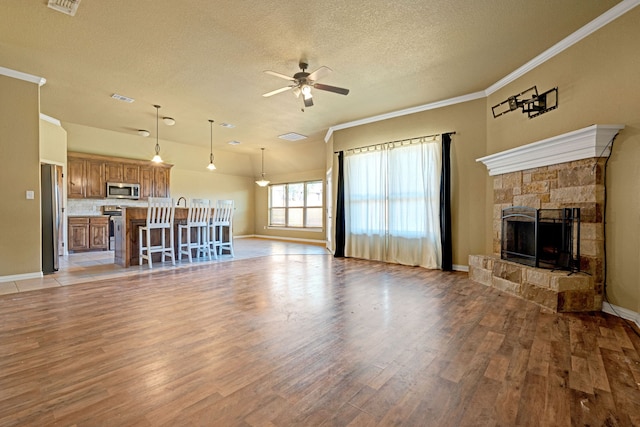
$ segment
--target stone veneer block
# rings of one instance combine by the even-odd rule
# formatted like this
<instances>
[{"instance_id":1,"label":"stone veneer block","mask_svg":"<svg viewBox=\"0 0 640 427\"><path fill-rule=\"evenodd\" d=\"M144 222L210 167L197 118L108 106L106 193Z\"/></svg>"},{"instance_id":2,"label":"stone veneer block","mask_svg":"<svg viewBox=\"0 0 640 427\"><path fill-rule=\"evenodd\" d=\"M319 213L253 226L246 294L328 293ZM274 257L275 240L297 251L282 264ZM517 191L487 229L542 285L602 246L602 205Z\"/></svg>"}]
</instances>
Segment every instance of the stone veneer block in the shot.
<instances>
[{"instance_id":1,"label":"stone veneer block","mask_svg":"<svg viewBox=\"0 0 640 427\"><path fill-rule=\"evenodd\" d=\"M492 264L492 259L481 255L469 255L469 259L468 263L469 267L475 267L480 268L487 269L487 264L491 262Z\"/></svg>"},{"instance_id":2,"label":"stone veneer block","mask_svg":"<svg viewBox=\"0 0 640 427\"><path fill-rule=\"evenodd\" d=\"M594 307L596 299L595 291L566 291L558 294L557 310L563 312L589 311L600 310L601 308Z\"/></svg>"},{"instance_id":3,"label":"stone veneer block","mask_svg":"<svg viewBox=\"0 0 640 427\"><path fill-rule=\"evenodd\" d=\"M487 286L492 286L492 280L493 278L491 270L486 270L481 268L469 266L469 279L475 282Z\"/></svg>"},{"instance_id":4,"label":"stone veneer block","mask_svg":"<svg viewBox=\"0 0 640 427\"><path fill-rule=\"evenodd\" d=\"M495 260L493 264L493 268L492 272L494 277L502 278L511 282L522 283L522 265L502 260Z\"/></svg>"},{"instance_id":5,"label":"stone veneer block","mask_svg":"<svg viewBox=\"0 0 640 427\"><path fill-rule=\"evenodd\" d=\"M493 276L492 285L495 288L499 290L504 291L517 296L520 296L521 290L521 284L513 281L503 279L499 277Z\"/></svg>"},{"instance_id":6,"label":"stone veneer block","mask_svg":"<svg viewBox=\"0 0 640 427\"><path fill-rule=\"evenodd\" d=\"M524 194L526 195L513 196L513 202L514 206L525 206L538 209L541 207L541 203L540 199L538 195L532 194Z\"/></svg>"},{"instance_id":7,"label":"stone veneer block","mask_svg":"<svg viewBox=\"0 0 640 427\"><path fill-rule=\"evenodd\" d=\"M604 228L602 224L591 223L583 222L581 219L580 232L581 239L590 240L604 240Z\"/></svg>"},{"instance_id":8,"label":"stone veneer block","mask_svg":"<svg viewBox=\"0 0 640 427\"><path fill-rule=\"evenodd\" d=\"M507 189L495 189L494 192L494 197L495 203L512 203L513 197L513 191L512 187Z\"/></svg>"},{"instance_id":9,"label":"stone veneer block","mask_svg":"<svg viewBox=\"0 0 640 427\"><path fill-rule=\"evenodd\" d=\"M562 188L567 187L575 187L592 185L596 185L596 177L592 168L586 167L579 168L566 168L558 171L558 187Z\"/></svg>"},{"instance_id":10,"label":"stone veneer block","mask_svg":"<svg viewBox=\"0 0 640 427\"><path fill-rule=\"evenodd\" d=\"M522 292L521 296L525 299L528 300L555 311L558 311L558 293L552 290L539 287L532 284L526 283L522 285Z\"/></svg>"},{"instance_id":11,"label":"stone veneer block","mask_svg":"<svg viewBox=\"0 0 640 427\"><path fill-rule=\"evenodd\" d=\"M569 275L554 275L551 279L550 288L555 291L560 292L572 290L593 290L594 286L592 278L581 273Z\"/></svg>"},{"instance_id":12,"label":"stone veneer block","mask_svg":"<svg viewBox=\"0 0 640 427\"><path fill-rule=\"evenodd\" d=\"M580 249L581 255L586 256L598 258L599 257L603 257L604 249L604 241L600 240L589 240L581 238L580 241Z\"/></svg>"},{"instance_id":13,"label":"stone veneer block","mask_svg":"<svg viewBox=\"0 0 640 427\"><path fill-rule=\"evenodd\" d=\"M549 183L545 181L538 181L523 185L522 190L522 194L541 194L548 193L550 189L549 187Z\"/></svg>"},{"instance_id":14,"label":"stone veneer block","mask_svg":"<svg viewBox=\"0 0 640 427\"><path fill-rule=\"evenodd\" d=\"M567 187L552 189L550 192L552 202L561 203L582 203L595 202L599 201L598 197L598 193L595 185L591 186Z\"/></svg>"},{"instance_id":15,"label":"stone veneer block","mask_svg":"<svg viewBox=\"0 0 640 427\"><path fill-rule=\"evenodd\" d=\"M546 271L539 269L529 268L524 270L524 282L528 283L544 288L549 288L551 283L551 275Z\"/></svg>"},{"instance_id":16,"label":"stone veneer block","mask_svg":"<svg viewBox=\"0 0 640 427\"><path fill-rule=\"evenodd\" d=\"M547 181L556 180L558 177L558 172L556 171L550 171L546 170L548 171L537 171L530 174L532 182L533 181Z\"/></svg>"},{"instance_id":17,"label":"stone veneer block","mask_svg":"<svg viewBox=\"0 0 640 427\"><path fill-rule=\"evenodd\" d=\"M522 172L511 172L513 173L508 173L503 175L502 178L503 179L502 184L502 188L509 188L518 187L522 185L522 176L523 176Z\"/></svg>"}]
</instances>

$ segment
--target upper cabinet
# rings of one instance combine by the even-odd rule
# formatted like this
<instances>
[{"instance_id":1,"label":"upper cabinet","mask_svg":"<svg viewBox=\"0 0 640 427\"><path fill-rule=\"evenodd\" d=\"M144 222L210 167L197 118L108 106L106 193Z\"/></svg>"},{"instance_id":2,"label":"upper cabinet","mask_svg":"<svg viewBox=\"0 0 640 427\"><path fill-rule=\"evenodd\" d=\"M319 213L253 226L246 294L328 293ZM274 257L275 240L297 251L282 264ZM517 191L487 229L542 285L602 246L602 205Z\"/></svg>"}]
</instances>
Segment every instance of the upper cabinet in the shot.
<instances>
[{"instance_id":1,"label":"upper cabinet","mask_svg":"<svg viewBox=\"0 0 640 427\"><path fill-rule=\"evenodd\" d=\"M106 183L110 182L114 183L118 182L140 184L141 188L140 198L145 199L149 197L168 197L170 193L170 170L173 165L167 164L156 165L148 161L69 152L67 162L68 198L106 198Z\"/></svg>"},{"instance_id":2,"label":"upper cabinet","mask_svg":"<svg viewBox=\"0 0 640 427\"><path fill-rule=\"evenodd\" d=\"M68 157L67 166L67 181L68 183L67 198L85 198L85 180L86 176L85 169L86 161L83 159Z\"/></svg>"}]
</instances>

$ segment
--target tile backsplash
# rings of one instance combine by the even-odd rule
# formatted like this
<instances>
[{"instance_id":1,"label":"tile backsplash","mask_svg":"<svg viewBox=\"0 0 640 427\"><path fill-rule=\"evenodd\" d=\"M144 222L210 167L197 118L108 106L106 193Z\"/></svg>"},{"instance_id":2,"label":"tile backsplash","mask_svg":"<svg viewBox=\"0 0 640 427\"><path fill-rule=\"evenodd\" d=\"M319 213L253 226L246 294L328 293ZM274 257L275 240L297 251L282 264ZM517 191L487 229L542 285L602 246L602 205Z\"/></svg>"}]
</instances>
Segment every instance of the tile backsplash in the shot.
<instances>
[{"instance_id":1,"label":"tile backsplash","mask_svg":"<svg viewBox=\"0 0 640 427\"><path fill-rule=\"evenodd\" d=\"M102 214L102 206L108 205L111 206L118 205L116 206L137 207L147 207L147 202L145 201L128 200L108 199L67 199L66 214L68 216L93 216Z\"/></svg>"}]
</instances>

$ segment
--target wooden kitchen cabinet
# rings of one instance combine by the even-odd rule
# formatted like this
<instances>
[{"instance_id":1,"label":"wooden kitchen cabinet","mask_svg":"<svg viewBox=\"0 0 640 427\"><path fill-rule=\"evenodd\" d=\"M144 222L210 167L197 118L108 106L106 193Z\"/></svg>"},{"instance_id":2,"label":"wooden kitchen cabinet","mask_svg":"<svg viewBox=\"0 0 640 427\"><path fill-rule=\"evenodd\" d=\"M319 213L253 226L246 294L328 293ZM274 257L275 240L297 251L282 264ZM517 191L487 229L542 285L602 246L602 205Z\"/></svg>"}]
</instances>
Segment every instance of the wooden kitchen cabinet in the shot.
<instances>
[{"instance_id":1,"label":"wooden kitchen cabinet","mask_svg":"<svg viewBox=\"0 0 640 427\"><path fill-rule=\"evenodd\" d=\"M79 158L69 157L67 162L68 174L68 185L67 198L106 198L105 172L105 165L103 161L97 160L90 160Z\"/></svg>"},{"instance_id":2,"label":"wooden kitchen cabinet","mask_svg":"<svg viewBox=\"0 0 640 427\"><path fill-rule=\"evenodd\" d=\"M92 250L107 250L109 246L109 217L91 217L89 223L89 248Z\"/></svg>"},{"instance_id":3,"label":"wooden kitchen cabinet","mask_svg":"<svg viewBox=\"0 0 640 427\"><path fill-rule=\"evenodd\" d=\"M133 164L128 164L124 163L123 166L123 177L122 182L127 183L140 184L140 177L139 172L140 168L139 165Z\"/></svg>"},{"instance_id":4,"label":"wooden kitchen cabinet","mask_svg":"<svg viewBox=\"0 0 640 427\"><path fill-rule=\"evenodd\" d=\"M105 171L104 162L92 160L88 160L86 168L87 179L86 180L86 191L85 198L106 198L106 192Z\"/></svg>"},{"instance_id":5,"label":"wooden kitchen cabinet","mask_svg":"<svg viewBox=\"0 0 640 427\"><path fill-rule=\"evenodd\" d=\"M150 197L170 197L170 170L173 165L164 163L157 165L145 160L138 160L74 152L70 152L67 159L68 187L67 198L100 199L106 198L106 182L140 184L140 199L144 200Z\"/></svg>"},{"instance_id":6,"label":"wooden kitchen cabinet","mask_svg":"<svg viewBox=\"0 0 640 427\"><path fill-rule=\"evenodd\" d=\"M114 183L118 183L123 182L123 175L124 177L123 171L124 165L119 162L106 162L105 165L105 182Z\"/></svg>"},{"instance_id":7,"label":"wooden kitchen cabinet","mask_svg":"<svg viewBox=\"0 0 640 427\"><path fill-rule=\"evenodd\" d=\"M89 217L70 217L68 220L68 251L81 251L89 249Z\"/></svg>"},{"instance_id":8,"label":"wooden kitchen cabinet","mask_svg":"<svg viewBox=\"0 0 640 427\"><path fill-rule=\"evenodd\" d=\"M107 250L109 243L109 218L101 216L99 217L70 217L68 221L68 250L71 252L97 250Z\"/></svg>"},{"instance_id":9,"label":"wooden kitchen cabinet","mask_svg":"<svg viewBox=\"0 0 640 427\"><path fill-rule=\"evenodd\" d=\"M165 168L157 167L156 166L154 174L154 197L169 197L169 169Z\"/></svg>"},{"instance_id":10,"label":"wooden kitchen cabinet","mask_svg":"<svg viewBox=\"0 0 640 427\"><path fill-rule=\"evenodd\" d=\"M140 166L140 199L146 199L150 197L170 197L170 186L169 182L170 178L170 168L159 166Z\"/></svg>"},{"instance_id":11,"label":"wooden kitchen cabinet","mask_svg":"<svg viewBox=\"0 0 640 427\"><path fill-rule=\"evenodd\" d=\"M69 157L67 163L67 179L68 183L67 198L85 198L85 165L86 163L84 159L73 158Z\"/></svg>"}]
</instances>

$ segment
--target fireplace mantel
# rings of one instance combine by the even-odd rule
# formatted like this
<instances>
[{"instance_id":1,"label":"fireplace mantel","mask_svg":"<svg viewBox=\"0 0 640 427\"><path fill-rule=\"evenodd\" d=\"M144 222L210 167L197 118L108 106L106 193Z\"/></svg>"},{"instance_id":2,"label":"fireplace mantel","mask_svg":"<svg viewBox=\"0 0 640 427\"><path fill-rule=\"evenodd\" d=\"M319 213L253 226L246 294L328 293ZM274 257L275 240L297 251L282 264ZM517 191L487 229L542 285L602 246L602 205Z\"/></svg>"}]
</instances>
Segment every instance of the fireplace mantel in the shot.
<instances>
[{"instance_id":1,"label":"fireplace mantel","mask_svg":"<svg viewBox=\"0 0 640 427\"><path fill-rule=\"evenodd\" d=\"M623 129L625 125L593 125L588 127L515 148L480 158L476 160L485 164L491 176L578 160L599 157L608 157L610 153L609 143L618 132Z\"/></svg>"}]
</instances>

